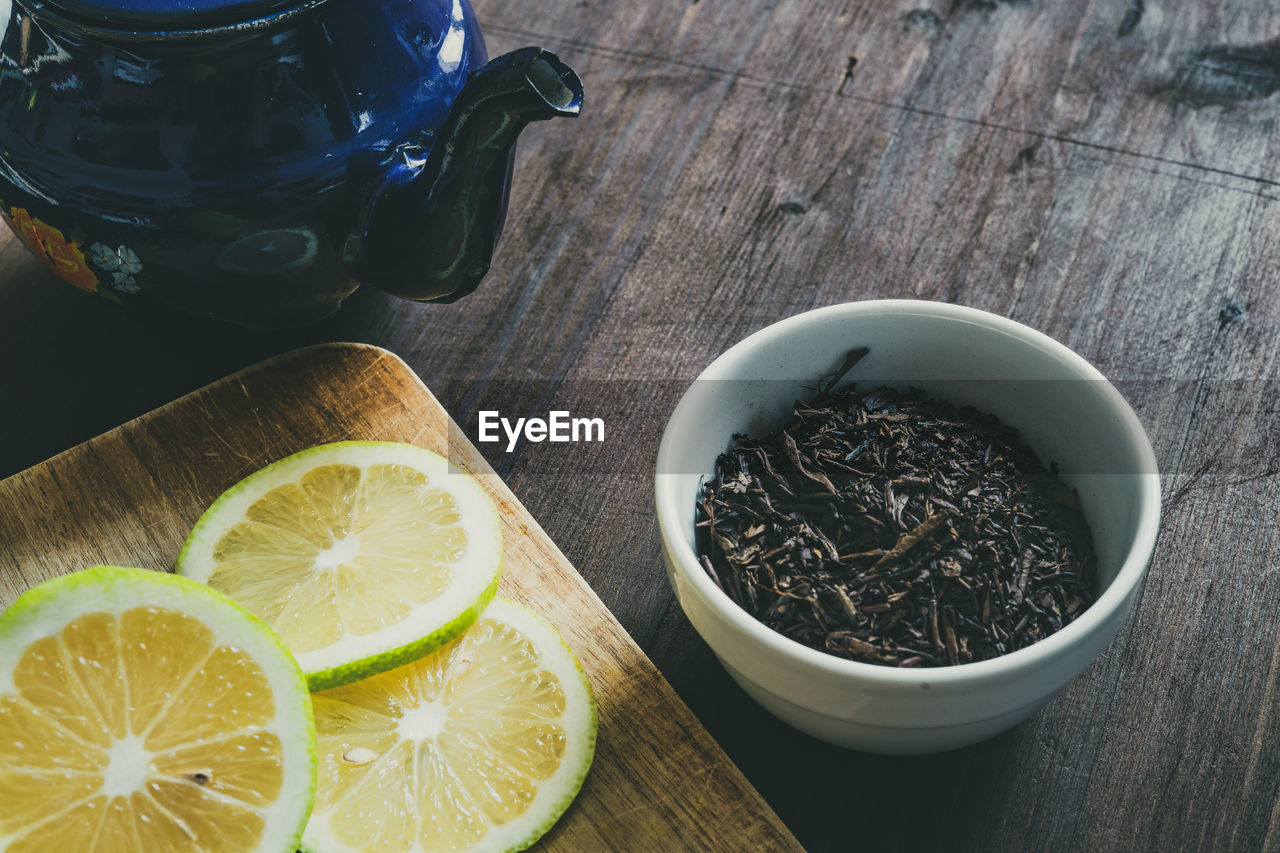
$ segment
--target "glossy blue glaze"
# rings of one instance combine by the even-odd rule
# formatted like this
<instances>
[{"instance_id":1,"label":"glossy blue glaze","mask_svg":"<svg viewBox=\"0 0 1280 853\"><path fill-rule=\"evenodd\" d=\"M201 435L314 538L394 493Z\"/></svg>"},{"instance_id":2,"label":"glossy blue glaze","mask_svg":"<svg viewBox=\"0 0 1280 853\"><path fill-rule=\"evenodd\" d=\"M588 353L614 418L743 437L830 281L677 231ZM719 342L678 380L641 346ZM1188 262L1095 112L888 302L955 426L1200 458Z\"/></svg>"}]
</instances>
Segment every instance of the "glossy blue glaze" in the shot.
<instances>
[{"instance_id":1,"label":"glossy blue glaze","mask_svg":"<svg viewBox=\"0 0 1280 853\"><path fill-rule=\"evenodd\" d=\"M152 30L234 23L271 14L298 5L299 0L35 0L75 20L107 26L128 25Z\"/></svg>"},{"instance_id":2,"label":"glossy blue glaze","mask_svg":"<svg viewBox=\"0 0 1280 853\"><path fill-rule=\"evenodd\" d=\"M156 0L63 0L56 9L23 0L0 0L0 208L36 254L68 280L119 301L143 292L181 310L256 328L306 323L334 310L360 279L372 203L386 187L418 176L468 77L488 58L480 31L467 0L329 0L248 28L232 26L201 33L110 31L71 14L110 6L171 14L181 4ZM185 0L185 5L226 10L245 5L226 0ZM387 238L388 252L403 245Z\"/></svg>"}]
</instances>

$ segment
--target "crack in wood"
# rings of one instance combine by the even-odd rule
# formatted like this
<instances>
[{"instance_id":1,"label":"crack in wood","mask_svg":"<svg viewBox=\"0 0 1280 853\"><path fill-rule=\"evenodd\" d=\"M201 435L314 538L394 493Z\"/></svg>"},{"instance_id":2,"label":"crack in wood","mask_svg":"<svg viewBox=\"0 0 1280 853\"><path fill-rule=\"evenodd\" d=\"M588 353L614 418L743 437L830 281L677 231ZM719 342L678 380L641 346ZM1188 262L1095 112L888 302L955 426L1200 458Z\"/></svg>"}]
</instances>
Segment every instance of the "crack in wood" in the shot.
<instances>
[{"instance_id":1,"label":"crack in wood","mask_svg":"<svg viewBox=\"0 0 1280 853\"><path fill-rule=\"evenodd\" d=\"M1122 163L1103 157L1092 157L1082 153L1080 159L1108 166L1137 171L1225 191L1245 194L1267 202L1280 201L1280 195L1270 194L1263 188L1250 189L1186 174L1179 174L1152 166L1133 163Z\"/></svg>"},{"instance_id":2,"label":"crack in wood","mask_svg":"<svg viewBox=\"0 0 1280 853\"><path fill-rule=\"evenodd\" d=\"M1132 33L1136 28L1140 22L1145 12L1145 4L1144 0L1130 0L1129 4L1118 30L1117 36L1122 38Z\"/></svg>"},{"instance_id":3,"label":"crack in wood","mask_svg":"<svg viewBox=\"0 0 1280 853\"><path fill-rule=\"evenodd\" d=\"M1017 154L1013 163L1010 168L1010 174L1017 174L1034 163L1038 148L1038 144L1022 148Z\"/></svg>"},{"instance_id":4,"label":"crack in wood","mask_svg":"<svg viewBox=\"0 0 1280 853\"><path fill-rule=\"evenodd\" d=\"M1203 106L1266 98L1280 90L1280 40L1251 45L1213 45L1185 55L1181 67L1176 71L1172 84L1159 90L1175 99L1195 106Z\"/></svg>"},{"instance_id":5,"label":"crack in wood","mask_svg":"<svg viewBox=\"0 0 1280 853\"><path fill-rule=\"evenodd\" d=\"M1003 7L1026 7L1032 5L1032 0L953 0L951 12L973 10L991 12Z\"/></svg>"},{"instance_id":6,"label":"crack in wood","mask_svg":"<svg viewBox=\"0 0 1280 853\"><path fill-rule=\"evenodd\" d=\"M904 21L909 25L916 26L928 29L935 29L941 26L941 19L934 10L926 8L917 8L906 13L903 17Z\"/></svg>"},{"instance_id":7,"label":"crack in wood","mask_svg":"<svg viewBox=\"0 0 1280 853\"><path fill-rule=\"evenodd\" d=\"M1200 482L1216 465L1215 460L1211 459L1206 459L1190 474L1188 478L1168 499L1165 503L1164 510L1166 514L1170 513L1185 500L1198 486Z\"/></svg>"},{"instance_id":8,"label":"crack in wood","mask_svg":"<svg viewBox=\"0 0 1280 853\"><path fill-rule=\"evenodd\" d=\"M846 86L855 75L858 62L858 58L854 55L850 55L847 60L847 63L843 73L841 81L837 89L837 94L843 94Z\"/></svg>"},{"instance_id":9,"label":"crack in wood","mask_svg":"<svg viewBox=\"0 0 1280 853\"><path fill-rule=\"evenodd\" d=\"M1231 299L1226 302L1219 311L1219 328L1223 328L1229 325L1233 325L1242 322L1247 312L1247 306L1235 299Z\"/></svg>"}]
</instances>

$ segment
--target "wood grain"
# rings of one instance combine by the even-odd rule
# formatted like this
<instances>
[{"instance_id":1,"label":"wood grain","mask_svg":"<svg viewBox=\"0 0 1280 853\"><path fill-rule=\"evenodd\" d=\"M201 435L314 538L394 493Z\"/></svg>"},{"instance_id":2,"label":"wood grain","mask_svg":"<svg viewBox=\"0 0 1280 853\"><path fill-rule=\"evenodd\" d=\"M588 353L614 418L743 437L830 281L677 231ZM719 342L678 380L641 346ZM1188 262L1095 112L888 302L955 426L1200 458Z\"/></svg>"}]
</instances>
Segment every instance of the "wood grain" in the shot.
<instances>
[{"instance_id":1,"label":"wood grain","mask_svg":"<svg viewBox=\"0 0 1280 853\"><path fill-rule=\"evenodd\" d=\"M478 479L496 502L502 519L505 569L499 593L526 603L556 624L579 656L596 692L600 722L595 763L574 805L537 847L549 851L691 849L725 851L802 849L497 475L492 471L418 378L394 355L371 346L327 345L300 350L227 378L0 483L0 543L0 608L42 580L99 563L169 570L192 524L219 493L264 464L318 443L343 439L405 441L432 449Z\"/></svg>"},{"instance_id":2,"label":"wood grain","mask_svg":"<svg viewBox=\"0 0 1280 853\"><path fill-rule=\"evenodd\" d=\"M528 445L490 460L720 743L809 850L846 850L854 842L890 849L1027 850L1280 850L1280 446L1280 207L1276 88L1280 9L1265 0L1173 4L1156 0L698 0L475 0L493 52L540 41L582 72L588 95L582 119L533 126L521 140L506 236L489 278L475 295L453 306L415 306L364 293L339 315L304 332L256 337L116 311L64 287L0 237L0 469L10 473L266 355L315 340L373 341L400 354L473 436L477 407L528 417L555 407L607 419L609 440L598 446ZM905 761L840 752L791 732L760 711L728 680L675 606L662 571L652 510L651 469L662 428L685 383L745 333L810 307L886 295L941 299L1006 314L1062 340L1116 380L1149 428L1166 481L1167 514L1146 587L1133 619L1104 657L1033 720L998 739L957 753Z\"/></svg>"}]
</instances>

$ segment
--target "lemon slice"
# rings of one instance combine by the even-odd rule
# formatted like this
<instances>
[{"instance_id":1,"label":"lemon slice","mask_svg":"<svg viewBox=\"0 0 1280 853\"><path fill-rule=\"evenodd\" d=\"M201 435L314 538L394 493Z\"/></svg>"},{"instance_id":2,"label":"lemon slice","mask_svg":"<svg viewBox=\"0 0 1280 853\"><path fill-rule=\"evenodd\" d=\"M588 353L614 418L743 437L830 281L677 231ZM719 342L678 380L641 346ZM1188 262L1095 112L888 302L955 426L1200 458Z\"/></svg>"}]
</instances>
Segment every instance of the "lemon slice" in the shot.
<instances>
[{"instance_id":1,"label":"lemon slice","mask_svg":"<svg viewBox=\"0 0 1280 853\"><path fill-rule=\"evenodd\" d=\"M313 695L320 758L316 805L304 835L303 846L313 853L343 853L519 850L533 843L553 825L580 789L594 754L597 711L588 682L575 656L551 625L525 607L497 598L465 634L423 659L375 677Z\"/></svg>"},{"instance_id":2,"label":"lemon slice","mask_svg":"<svg viewBox=\"0 0 1280 853\"><path fill-rule=\"evenodd\" d=\"M7 853L282 853L294 850L311 807L315 781L314 733L306 688L300 670L280 642L259 621L216 592L185 579L139 569L98 567L46 582L22 595L0 618L0 848Z\"/></svg>"},{"instance_id":3,"label":"lemon slice","mask_svg":"<svg viewBox=\"0 0 1280 853\"><path fill-rule=\"evenodd\" d=\"M424 655L465 630L494 595L501 574L501 532L496 507L476 480L455 470L439 455L405 443L347 442L315 446L258 470L218 498L196 524L176 562L178 572L222 591L264 620L294 653L314 691L379 673Z\"/></svg>"}]
</instances>

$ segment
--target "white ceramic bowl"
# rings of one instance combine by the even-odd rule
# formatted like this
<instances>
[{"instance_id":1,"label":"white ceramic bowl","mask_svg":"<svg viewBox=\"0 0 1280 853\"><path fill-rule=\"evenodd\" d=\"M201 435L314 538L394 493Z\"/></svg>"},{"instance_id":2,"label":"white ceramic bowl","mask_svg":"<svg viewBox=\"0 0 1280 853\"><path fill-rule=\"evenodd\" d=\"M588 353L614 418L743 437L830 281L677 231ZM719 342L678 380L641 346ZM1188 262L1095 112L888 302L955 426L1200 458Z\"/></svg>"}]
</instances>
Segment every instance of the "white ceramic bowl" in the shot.
<instances>
[{"instance_id":1,"label":"white ceramic bowl","mask_svg":"<svg viewBox=\"0 0 1280 853\"><path fill-rule=\"evenodd\" d=\"M1159 515L1159 477L1149 441L1132 409L1095 368L1063 345L1021 324L978 310L924 301L890 300L841 304L792 317L753 334L714 361L684 395L669 421L657 456L656 507L669 580L686 615L731 675L758 703L792 726L837 745L884 753L924 753L959 747L993 736L1028 717L1091 663L1115 636L1139 587L1154 545ZM784 423L795 400L809 398L817 378L836 370L848 350L865 346L871 351L846 377L867 389L879 384L920 387L938 397L989 412L1016 429L1046 465L1056 461L1066 482L1078 490L1098 558L1098 600L1072 623L1036 644L995 659L949 667L901 669L850 661L814 650L774 632L739 608L700 568L693 546L696 495L735 433L766 434Z\"/></svg>"}]
</instances>

